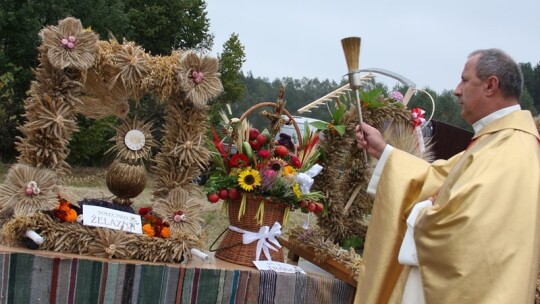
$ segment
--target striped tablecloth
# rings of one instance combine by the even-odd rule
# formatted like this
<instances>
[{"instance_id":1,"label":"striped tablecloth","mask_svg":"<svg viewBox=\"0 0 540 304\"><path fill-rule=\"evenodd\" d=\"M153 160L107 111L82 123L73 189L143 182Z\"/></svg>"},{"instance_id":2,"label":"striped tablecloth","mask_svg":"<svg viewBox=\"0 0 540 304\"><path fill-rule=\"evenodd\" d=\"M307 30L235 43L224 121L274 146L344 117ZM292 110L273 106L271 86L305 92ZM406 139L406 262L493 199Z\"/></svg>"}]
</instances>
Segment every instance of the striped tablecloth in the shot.
<instances>
[{"instance_id":1,"label":"striped tablecloth","mask_svg":"<svg viewBox=\"0 0 540 304\"><path fill-rule=\"evenodd\" d=\"M197 268L169 265L126 263L116 260L103 261L87 259L83 257L43 256L25 252L0 252L0 303L166 303L310 303L350 303L354 296L355 289L343 281L331 277L315 275L277 273L271 271Z\"/></svg>"}]
</instances>

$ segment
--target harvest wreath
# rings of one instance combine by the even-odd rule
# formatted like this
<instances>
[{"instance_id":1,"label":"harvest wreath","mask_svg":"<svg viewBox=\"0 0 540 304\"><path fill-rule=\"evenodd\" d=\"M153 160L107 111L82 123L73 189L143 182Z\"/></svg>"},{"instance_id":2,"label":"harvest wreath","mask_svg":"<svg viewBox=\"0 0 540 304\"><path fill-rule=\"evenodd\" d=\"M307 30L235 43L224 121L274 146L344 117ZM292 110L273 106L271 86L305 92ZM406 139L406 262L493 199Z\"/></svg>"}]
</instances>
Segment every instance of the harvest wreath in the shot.
<instances>
[{"instance_id":1,"label":"harvest wreath","mask_svg":"<svg viewBox=\"0 0 540 304\"><path fill-rule=\"evenodd\" d=\"M374 159L365 163L356 143L355 130L359 120L356 106L347 86L325 96L325 103L329 99L334 102L328 106L331 118L328 122L321 122L313 124L324 134L319 143L319 148L325 156L319 163L326 169L318 175L313 186L313 190L324 190L327 195L328 211L323 214L317 214L317 226L306 229L302 227L292 227L282 241L289 250L289 259L299 255L355 286L356 277L361 268L363 244L370 221L373 198L365 192L375 163ZM432 157L430 141L426 141L424 146L419 140L417 128L427 121L423 117L423 111L417 108L408 109L403 102L403 95L395 90L386 95L382 89L366 84L359 93L364 122L376 127L383 133L386 141L393 146L427 159Z\"/></svg>"},{"instance_id":2,"label":"harvest wreath","mask_svg":"<svg viewBox=\"0 0 540 304\"><path fill-rule=\"evenodd\" d=\"M59 21L58 26L46 26L40 32L39 65L34 71L35 76L24 104L26 121L20 128L22 135L16 144L19 155L0 188L0 207L1 243L11 246L23 246L30 236L35 239L34 248L110 258L135 259L157 262L179 262L192 256L191 249L202 247L202 207L206 198L193 182L201 173L210 156L205 140L208 128L207 101L217 96L223 90L218 71L218 60L193 50L175 50L168 56L152 56L140 46L128 41L119 42L113 37L103 42L90 27L84 29L79 19L69 17ZM77 118L78 113L94 120L112 116L117 121L116 136L111 139L115 144L111 150L117 154L107 171L106 183L113 196L112 200L88 198L80 199L65 189L64 180L70 176L70 167L66 160L70 151L68 147L73 133L78 131ZM157 149L153 168L156 178L151 205L136 212L131 206L132 199L138 196L146 186L146 162L150 157L150 150L155 146L150 122L144 123L130 113L130 103L139 106L140 97L153 92L166 109L164 134ZM89 226L84 217L88 208L107 208L111 213L128 212L127 220L141 216L142 233L132 233L117 229ZM113 227L117 222L107 221Z\"/></svg>"}]
</instances>

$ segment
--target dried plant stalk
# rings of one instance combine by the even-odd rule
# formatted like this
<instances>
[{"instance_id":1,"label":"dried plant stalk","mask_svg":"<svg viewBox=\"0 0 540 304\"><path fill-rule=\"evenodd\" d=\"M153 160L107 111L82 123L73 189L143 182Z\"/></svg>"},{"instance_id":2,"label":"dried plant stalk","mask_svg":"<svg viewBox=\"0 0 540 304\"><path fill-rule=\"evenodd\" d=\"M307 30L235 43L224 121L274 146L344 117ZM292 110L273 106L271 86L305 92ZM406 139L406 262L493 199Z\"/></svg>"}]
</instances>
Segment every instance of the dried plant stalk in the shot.
<instances>
[{"instance_id":1,"label":"dried plant stalk","mask_svg":"<svg viewBox=\"0 0 540 304\"><path fill-rule=\"evenodd\" d=\"M344 52L349 72L353 71L357 71L359 68L359 59L360 53L361 37L349 37L341 40L342 45Z\"/></svg>"}]
</instances>

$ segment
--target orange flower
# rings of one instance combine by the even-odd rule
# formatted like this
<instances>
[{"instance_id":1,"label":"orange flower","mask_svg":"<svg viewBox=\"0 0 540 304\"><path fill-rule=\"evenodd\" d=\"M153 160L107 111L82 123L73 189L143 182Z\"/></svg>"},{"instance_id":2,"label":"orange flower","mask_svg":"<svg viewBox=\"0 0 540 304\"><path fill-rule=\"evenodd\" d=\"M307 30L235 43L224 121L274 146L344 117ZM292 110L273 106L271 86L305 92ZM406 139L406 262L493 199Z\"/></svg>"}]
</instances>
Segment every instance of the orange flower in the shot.
<instances>
[{"instance_id":1,"label":"orange flower","mask_svg":"<svg viewBox=\"0 0 540 304\"><path fill-rule=\"evenodd\" d=\"M150 224L144 224L142 228L144 234L150 237L153 237L155 234L155 232L153 228Z\"/></svg>"},{"instance_id":2,"label":"orange flower","mask_svg":"<svg viewBox=\"0 0 540 304\"><path fill-rule=\"evenodd\" d=\"M167 227L163 227L161 230L161 237L166 238L168 238L170 236L171 232L169 228Z\"/></svg>"},{"instance_id":3,"label":"orange flower","mask_svg":"<svg viewBox=\"0 0 540 304\"><path fill-rule=\"evenodd\" d=\"M68 222L75 222L77 219L77 213L74 209L70 209L66 211L65 221Z\"/></svg>"},{"instance_id":4,"label":"orange flower","mask_svg":"<svg viewBox=\"0 0 540 304\"><path fill-rule=\"evenodd\" d=\"M59 210L66 211L66 212L70 210L69 203L66 201L60 201L60 204L58 208Z\"/></svg>"}]
</instances>

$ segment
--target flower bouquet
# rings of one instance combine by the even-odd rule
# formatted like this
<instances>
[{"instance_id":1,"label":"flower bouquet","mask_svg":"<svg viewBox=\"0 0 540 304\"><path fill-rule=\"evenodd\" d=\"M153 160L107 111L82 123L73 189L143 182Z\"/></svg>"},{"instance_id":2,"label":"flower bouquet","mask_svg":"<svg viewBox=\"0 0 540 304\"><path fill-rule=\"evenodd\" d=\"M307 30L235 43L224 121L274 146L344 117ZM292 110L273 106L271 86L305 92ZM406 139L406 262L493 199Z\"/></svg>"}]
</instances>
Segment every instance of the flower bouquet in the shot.
<instances>
[{"instance_id":1,"label":"flower bouquet","mask_svg":"<svg viewBox=\"0 0 540 304\"><path fill-rule=\"evenodd\" d=\"M212 164L208 171L208 179L205 186L209 201L213 203L223 200L228 211L230 225L225 232L225 236L217 250L216 257L239 264L253 266L252 261L262 259L284 261L277 237L281 234L281 225L286 223L291 210L301 208L306 211L317 212L325 212L324 195L319 192L311 192L310 188L314 181L313 179L323 168L316 163L320 155L318 147L319 133L310 131L308 127L301 133L293 118L279 101L276 103L268 102L259 104L249 109L239 118L231 118L222 111L223 130L222 137L213 129L213 140L210 145L213 152ZM275 113L260 112L270 120L270 126L261 131L252 127L246 118L254 109L270 105L276 108ZM278 131L284 123L293 123L297 134L292 136Z\"/></svg>"}]
</instances>

